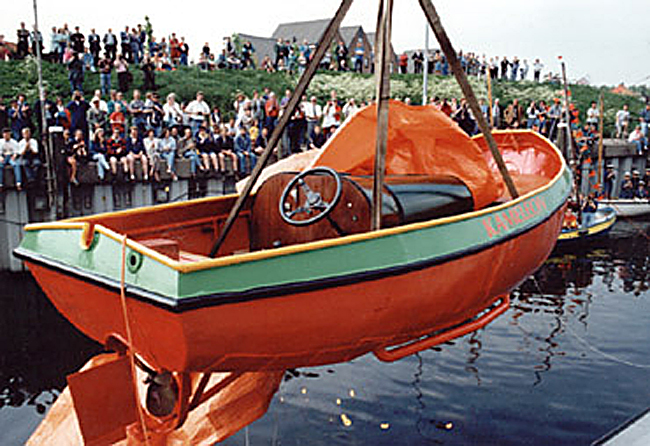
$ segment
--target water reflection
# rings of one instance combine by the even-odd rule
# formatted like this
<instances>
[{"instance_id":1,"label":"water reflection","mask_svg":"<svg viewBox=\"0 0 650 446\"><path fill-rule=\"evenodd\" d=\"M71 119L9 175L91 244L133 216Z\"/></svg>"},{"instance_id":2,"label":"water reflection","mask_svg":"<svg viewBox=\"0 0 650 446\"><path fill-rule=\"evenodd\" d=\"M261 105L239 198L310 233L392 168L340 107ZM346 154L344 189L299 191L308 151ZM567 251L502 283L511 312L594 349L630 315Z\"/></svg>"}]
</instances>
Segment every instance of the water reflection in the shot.
<instances>
[{"instance_id":1,"label":"water reflection","mask_svg":"<svg viewBox=\"0 0 650 446\"><path fill-rule=\"evenodd\" d=\"M0 410L4 407L33 407L37 416L44 413L54 401L66 383L65 379L66 375L78 369L87 359L99 350L98 346L78 332L61 316L40 291L31 277L26 274L6 274L0 274L0 350Z\"/></svg>"}]
</instances>

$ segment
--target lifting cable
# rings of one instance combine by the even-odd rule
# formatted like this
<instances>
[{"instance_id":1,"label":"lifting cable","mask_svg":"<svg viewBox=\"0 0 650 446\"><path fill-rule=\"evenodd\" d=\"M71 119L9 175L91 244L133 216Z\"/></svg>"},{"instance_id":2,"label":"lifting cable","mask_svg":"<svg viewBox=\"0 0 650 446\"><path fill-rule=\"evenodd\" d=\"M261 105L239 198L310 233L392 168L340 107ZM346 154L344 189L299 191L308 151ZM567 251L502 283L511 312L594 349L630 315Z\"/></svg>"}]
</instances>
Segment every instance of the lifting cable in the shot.
<instances>
[{"instance_id":1,"label":"lifting cable","mask_svg":"<svg viewBox=\"0 0 650 446\"><path fill-rule=\"evenodd\" d=\"M145 444L149 446L149 437L142 408L140 403L137 383L135 354L133 350L133 344L126 300L125 285L126 254L127 242L127 236L124 235L121 242L121 266L120 289L120 294L122 310L128 345L127 353L129 357L132 377L132 383L134 390L134 396L143 435L145 440Z\"/></svg>"}]
</instances>

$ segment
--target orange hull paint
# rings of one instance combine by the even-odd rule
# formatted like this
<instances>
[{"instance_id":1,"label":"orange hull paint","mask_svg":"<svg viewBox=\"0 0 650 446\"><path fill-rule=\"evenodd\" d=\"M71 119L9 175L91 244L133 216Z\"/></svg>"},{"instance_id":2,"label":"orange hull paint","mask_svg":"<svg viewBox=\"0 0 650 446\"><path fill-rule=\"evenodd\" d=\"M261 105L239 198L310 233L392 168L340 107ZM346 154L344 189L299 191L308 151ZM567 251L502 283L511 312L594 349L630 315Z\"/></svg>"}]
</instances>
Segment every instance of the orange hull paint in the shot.
<instances>
[{"instance_id":1,"label":"orange hull paint","mask_svg":"<svg viewBox=\"0 0 650 446\"><path fill-rule=\"evenodd\" d=\"M494 297L508 292L542 263L551 251L561 227L564 211L562 207L540 225L512 239L479 252L427 268L385 278L284 296L202 308L176 313L130 298L128 304L135 350L155 367L168 370L196 372L240 370L278 370L346 361L363 354L461 323L491 304ZM54 304L73 324L97 341L104 342L111 334L126 339L119 295L109 290L29 262L28 266ZM85 295L90 302L80 303L79 295Z\"/></svg>"}]
</instances>

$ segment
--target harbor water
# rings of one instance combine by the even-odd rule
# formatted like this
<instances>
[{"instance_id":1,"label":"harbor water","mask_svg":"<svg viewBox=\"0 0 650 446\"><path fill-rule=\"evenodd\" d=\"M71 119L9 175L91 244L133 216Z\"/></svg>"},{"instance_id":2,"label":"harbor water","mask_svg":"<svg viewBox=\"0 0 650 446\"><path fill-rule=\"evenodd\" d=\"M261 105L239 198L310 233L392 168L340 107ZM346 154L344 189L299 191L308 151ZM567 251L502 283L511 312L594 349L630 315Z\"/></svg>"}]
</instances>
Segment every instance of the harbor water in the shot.
<instances>
[{"instance_id":1,"label":"harbor water","mask_svg":"<svg viewBox=\"0 0 650 446\"><path fill-rule=\"evenodd\" d=\"M226 441L225 445L522 445L588 445L650 406L650 222L619 221L607 238L555 252L543 267L513 292L511 309L483 330L391 364L382 363L370 355L342 364L288 371L265 416ZM0 290L0 445L23 445L65 385L65 376L78 368L101 348L78 332L53 308L29 274L4 273Z\"/></svg>"}]
</instances>

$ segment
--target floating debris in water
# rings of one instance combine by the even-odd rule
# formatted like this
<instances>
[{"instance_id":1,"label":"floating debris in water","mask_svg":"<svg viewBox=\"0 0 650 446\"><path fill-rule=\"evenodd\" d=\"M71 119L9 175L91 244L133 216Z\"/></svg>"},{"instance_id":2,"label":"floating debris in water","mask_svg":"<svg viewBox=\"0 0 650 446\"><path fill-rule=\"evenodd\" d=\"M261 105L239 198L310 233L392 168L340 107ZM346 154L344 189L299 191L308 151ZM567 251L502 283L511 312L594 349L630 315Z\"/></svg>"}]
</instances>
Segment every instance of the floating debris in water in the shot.
<instances>
[{"instance_id":1,"label":"floating debris in water","mask_svg":"<svg viewBox=\"0 0 650 446\"><path fill-rule=\"evenodd\" d=\"M341 414L340 418L344 426L348 427L352 425L352 422L350 418L345 414Z\"/></svg>"}]
</instances>

